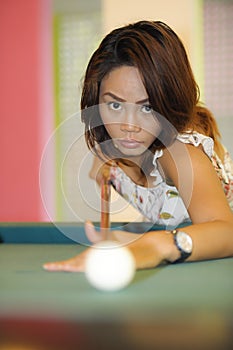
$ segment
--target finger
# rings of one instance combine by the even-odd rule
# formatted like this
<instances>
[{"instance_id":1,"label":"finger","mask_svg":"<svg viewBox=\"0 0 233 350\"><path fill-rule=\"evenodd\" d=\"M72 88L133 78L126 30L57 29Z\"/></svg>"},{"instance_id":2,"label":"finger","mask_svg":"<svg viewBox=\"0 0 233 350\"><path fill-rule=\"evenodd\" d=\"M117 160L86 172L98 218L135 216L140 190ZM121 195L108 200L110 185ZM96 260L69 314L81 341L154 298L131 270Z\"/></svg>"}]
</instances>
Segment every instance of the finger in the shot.
<instances>
[{"instance_id":1,"label":"finger","mask_svg":"<svg viewBox=\"0 0 233 350\"><path fill-rule=\"evenodd\" d=\"M44 264L43 267L45 270L50 271L57 271L76 272L83 272L84 270L84 260L82 257L78 256L67 260L54 262L49 262Z\"/></svg>"},{"instance_id":2,"label":"finger","mask_svg":"<svg viewBox=\"0 0 233 350\"><path fill-rule=\"evenodd\" d=\"M90 241L90 242L94 243L101 242L99 241L103 240L103 234L101 232L97 232L95 229L94 225L89 221L88 220L85 224L85 230L87 237Z\"/></svg>"},{"instance_id":3,"label":"finger","mask_svg":"<svg viewBox=\"0 0 233 350\"><path fill-rule=\"evenodd\" d=\"M64 270L64 264L61 262L51 262L43 264L43 268L46 270L51 271L60 271Z\"/></svg>"}]
</instances>

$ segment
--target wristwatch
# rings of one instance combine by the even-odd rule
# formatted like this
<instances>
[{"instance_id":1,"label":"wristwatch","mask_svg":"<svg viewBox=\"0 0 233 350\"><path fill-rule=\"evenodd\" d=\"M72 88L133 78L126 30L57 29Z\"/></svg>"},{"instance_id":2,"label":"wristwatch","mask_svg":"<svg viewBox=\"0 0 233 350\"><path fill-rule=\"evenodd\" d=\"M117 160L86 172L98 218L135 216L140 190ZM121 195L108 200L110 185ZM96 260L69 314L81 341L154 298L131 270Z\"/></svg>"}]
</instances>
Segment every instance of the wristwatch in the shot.
<instances>
[{"instance_id":1,"label":"wristwatch","mask_svg":"<svg viewBox=\"0 0 233 350\"><path fill-rule=\"evenodd\" d=\"M179 258L173 263L177 263L185 261L192 253L193 246L192 239L186 232L181 231L174 229L176 230L169 231L173 234L174 240L174 242L181 254L180 258Z\"/></svg>"}]
</instances>

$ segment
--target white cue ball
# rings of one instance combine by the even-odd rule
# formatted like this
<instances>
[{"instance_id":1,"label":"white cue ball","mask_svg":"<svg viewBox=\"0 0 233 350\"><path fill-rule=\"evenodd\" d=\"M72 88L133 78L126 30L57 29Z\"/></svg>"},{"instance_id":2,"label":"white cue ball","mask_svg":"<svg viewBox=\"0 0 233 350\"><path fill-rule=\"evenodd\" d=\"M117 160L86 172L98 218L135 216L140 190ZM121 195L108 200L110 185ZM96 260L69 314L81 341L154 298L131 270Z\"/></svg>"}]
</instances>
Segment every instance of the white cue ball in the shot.
<instances>
[{"instance_id":1,"label":"white cue ball","mask_svg":"<svg viewBox=\"0 0 233 350\"><path fill-rule=\"evenodd\" d=\"M101 241L92 247L87 255L85 266L85 274L87 279L92 286L99 290L106 291L116 291L122 289L128 285L132 280L135 274L135 260L132 254L129 249L120 245L120 243L112 241Z\"/></svg>"}]
</instances>

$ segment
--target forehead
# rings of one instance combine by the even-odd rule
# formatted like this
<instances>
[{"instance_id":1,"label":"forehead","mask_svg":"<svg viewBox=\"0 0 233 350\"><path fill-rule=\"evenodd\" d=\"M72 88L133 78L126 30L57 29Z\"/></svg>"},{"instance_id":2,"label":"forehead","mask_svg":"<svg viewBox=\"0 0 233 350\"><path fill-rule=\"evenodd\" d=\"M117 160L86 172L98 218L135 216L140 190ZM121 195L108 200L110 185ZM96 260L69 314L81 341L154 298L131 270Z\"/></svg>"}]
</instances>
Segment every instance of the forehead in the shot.
<instances>
[{"instance_id":1,"label":"forehead","mask_svg":"<svg viewBox=\"0 0 233 350\"><path fill-rule=\"evenodd\" d=\"M128 66L122 66L114 69L108 74L104 78L101 83L100 88L100 95L107 92L111 92L120 97L128 101L134 102L138 99L147 98L148 96L140 75L139 71L136 67Z\"/></svg>"}]
</instances>

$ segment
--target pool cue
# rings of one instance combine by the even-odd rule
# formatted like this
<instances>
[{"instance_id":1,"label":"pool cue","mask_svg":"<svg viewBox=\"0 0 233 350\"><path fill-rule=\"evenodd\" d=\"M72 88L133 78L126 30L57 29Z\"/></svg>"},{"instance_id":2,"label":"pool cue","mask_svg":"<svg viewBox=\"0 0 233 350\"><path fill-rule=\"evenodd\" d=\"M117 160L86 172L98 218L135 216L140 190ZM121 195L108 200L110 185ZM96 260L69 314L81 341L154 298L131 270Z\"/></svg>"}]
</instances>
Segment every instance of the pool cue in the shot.
<instances>
[{"instance_id":1,"label":"pool cue","mask_svg":"<svg viewBox=\"0 0 233 350\"><path fill-rule=\"evenodd\" d=\"M111 187L109 169L105 169L102 173L101 188L101 221L100 225L101 231L103 235L103 239L107 239L109 238L110 224L110 207Z\"/></svg>"}]
</instances>

